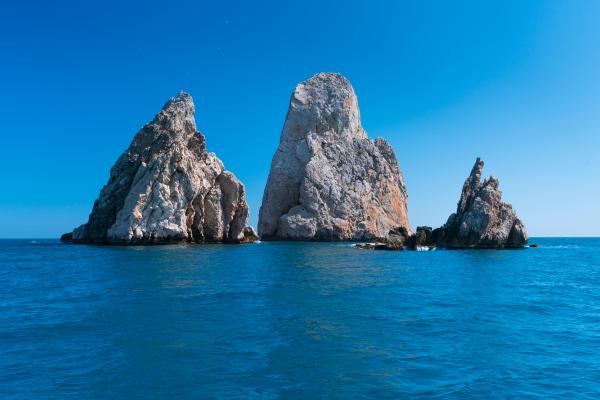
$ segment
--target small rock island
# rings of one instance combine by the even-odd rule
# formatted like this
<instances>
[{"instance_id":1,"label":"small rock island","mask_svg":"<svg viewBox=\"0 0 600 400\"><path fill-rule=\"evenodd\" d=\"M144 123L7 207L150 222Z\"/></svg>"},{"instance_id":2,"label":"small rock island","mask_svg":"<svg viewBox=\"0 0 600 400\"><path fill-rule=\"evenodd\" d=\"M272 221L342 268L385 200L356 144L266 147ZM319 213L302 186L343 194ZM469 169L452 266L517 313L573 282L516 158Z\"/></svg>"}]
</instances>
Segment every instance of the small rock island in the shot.
<instances>
[{"instance_id":1,"label":"small rock island","mask_svg":"<svg viewBox=\"0 0 600 400\"><path fill-rule=\"evenodd\" d=\"M381 138L370 140L362 127L357 99L353 88L346 78L336 73L319 73L297 85L292 95L279 146L273 158L259 214L258 231L263 240L360 241L386 237L391 229L399 227L409 228L407 206L407 190L394 151L387 141Z\"/></svg>"},{"instance_id":2,"label":"small rock island","mask_svg":"<svg viewBox=\"0 0 600 400\"><path fill-rule=\"evenodd\" d=\"M525 226L517 216L511 205L502 201L502 193L499 189L499 180L493 176L481 181L484 162L478 157L470 174L463 186L461 197L458 203L456 212L450 215L445 225L435 230L432 234L432 239L436 245L448 248L516 248L521 247L527 243L528 237Z\"/></svg>"},{"instance_id":3,"label":"small rock island","mask_svg":"<svg viewBox=\"0 0 600 400\"><path fill-rule=\"evenodd\" d=\"M155 244L185 242L217 242L238 243L254 241L258 239L252 228L246 226L249 214L244 186L233 174L226 170L214 153L207 152L204 137L196 128L194 116L194 104L191 96L183 92L168 101L154 119L137 133L128 149L122 154L111 170L108 183L103 187L86 224L60 237L63 242L103 244Z\"/></svg>"},{"instance_id":4,"label":"small rock island","mask_svg":"<svg viewBox=\"0 0 600 400\"><path fill-rule=\"evenodd\" d=\"M376 243L360 244L356 247L367 249L386 250L429 250L437 248L456 249L500 249L521 248L525 246L528 240L526 228L522 222L517 216L511 205L502 201L502 193L499 189L499 180L494 177L489 177L482 182L481 178L484 162L478 157L469 176L465 181L457 207L457 211L449 216L448 220L442 227L435 229L425 226L417 227L417 231L412 236L403 228L390 231L387 237Z\"/></svg>"}]
</instances>

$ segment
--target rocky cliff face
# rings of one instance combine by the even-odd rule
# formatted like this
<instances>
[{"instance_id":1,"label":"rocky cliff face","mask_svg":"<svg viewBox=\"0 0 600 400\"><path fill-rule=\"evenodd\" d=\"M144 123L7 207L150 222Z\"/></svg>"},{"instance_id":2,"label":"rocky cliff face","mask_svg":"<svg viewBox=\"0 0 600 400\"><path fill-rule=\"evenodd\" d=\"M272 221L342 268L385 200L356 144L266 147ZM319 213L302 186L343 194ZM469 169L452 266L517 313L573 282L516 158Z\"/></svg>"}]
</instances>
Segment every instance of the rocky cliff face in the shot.
<instances>
[{"instance_id":1,"label":"rocky cliff face","mask_svg":"<svg viewBox=\"0 0 600 400\"><path fill-rule=\"evenodd\" d=\"M292 95L279 146L273 158L259 217L259 233L264 240L363 240L386 237L391 229L401 227L408 228L407 191L393 149L384 139L370 140L362 127L356 95L349 81L341 75L332 73L320 73L298 85Z\"/></svg>"},{"instance_id":2,"label":"rocky cliff face","mask_svg":"<svg viewBox=\"0 0 600 400\"><path fill-rule=\"evenodd\" d=\"M511 205L502 201L502 194L499 188L499 180L493 177L489 177L482 182L481 178L484 162L478 158L469 176L463 186L462 193L457 206L457 211L449 217L447 222L444 226L433 231L431 240L436 244L451 248L509 248L520 247L527 243L528 238L525 226L517 216Z\"/></svg>"},{"instance_id":3,"label":"rocky cliff face","mask_svg":"<svg viewBox=\"0 0 600 400\"><path fill-rule=\"evenodd\" d=\"M137 133L130 146L120 157L111 170L108 183L103 187L86 224L63 236L62 240L83 243L146 244L188 241L199 242L241 242L254 240L256 236L250 228L245 228L249 213L245 198L244 186L233 174L225 170L223 164L214 154L206 151L204 136L196 130L193 101L190 95L182 92L174 99L169 100L155 118Z\"/></svg>"}]
</instances>

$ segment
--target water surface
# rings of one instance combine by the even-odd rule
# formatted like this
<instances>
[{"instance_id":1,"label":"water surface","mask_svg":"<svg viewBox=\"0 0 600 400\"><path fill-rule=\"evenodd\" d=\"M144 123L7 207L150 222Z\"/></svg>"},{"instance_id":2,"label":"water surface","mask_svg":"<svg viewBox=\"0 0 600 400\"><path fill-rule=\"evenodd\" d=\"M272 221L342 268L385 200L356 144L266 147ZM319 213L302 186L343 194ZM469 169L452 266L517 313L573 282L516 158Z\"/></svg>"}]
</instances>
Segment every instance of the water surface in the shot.
<instances>
[{"instance_id":1,"label":"water surface","mask_svg":"<svg viewBox=\"0 0 600 400\"><path fill-rule=\"evenodd\" d=\"M600 390L600 239L534 239L541 248L512 251L379 252L354 249L346 244L312 243L263 243L251 245L203 245L139 247L104 247L60 244L56 241L0 240L0 399L133 399L191 399L236 398L276 399L357 398L599 398Z\"/></svg>"}]
</instances>

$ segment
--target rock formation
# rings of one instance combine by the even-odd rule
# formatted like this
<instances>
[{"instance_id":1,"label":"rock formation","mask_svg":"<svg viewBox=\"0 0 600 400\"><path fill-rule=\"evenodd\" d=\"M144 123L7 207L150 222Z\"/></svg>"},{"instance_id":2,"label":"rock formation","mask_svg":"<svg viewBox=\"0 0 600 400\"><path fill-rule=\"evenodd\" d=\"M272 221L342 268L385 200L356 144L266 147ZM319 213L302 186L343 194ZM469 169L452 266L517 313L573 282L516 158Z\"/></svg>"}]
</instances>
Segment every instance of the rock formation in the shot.
<instances>
[{"instance_id":1,"label":"rock formation","mask_svg":"<svg viewBox=\"0 0 600 400\"><path fill-rule=\"evenodd\" d=\"M258 229L263 240L364 240L386 237L391 229L401 227L409 228L407 210L407 190L392 147L383 139L370 140L362 127L356 95L349 81L341 75L333 73L320 73L297 85L291 99L279 146L274 156L260 211Z\"/></svg>"},{"instance_id":2,"label":"rock formation","mask_svg":"<svg viewBox=\"0 0 600 400\"><path fill-rule=\"evenodd\" d=\"M433 250L437 247L433 239L433 231L431 227L423 226L419 226L414 234L410 235L405 228L391 229L387 237L376 242L368 243L359 243L355 244L355 247L368 250L392 250L396 251L407 250L420 251L429 250Z\"/></svg>"},{"instance_id":3,"label":"rock formation","mask_svg":"<svg viewBox=\"0 0 600 400\"><path fill-rule=\"evenodd\" d=\"M409 249L414 250L418 250L418 249L435 247L433 239L433 228L426 226L418 226L415 233L406 240L406 244Z\"/></svg>"},{"instance_id":4,"label":"rock formation","mask_svg":"<svg viewBox=\"0 0 600 400\"><path fill-rule=\"evenodd\" d=\"M245 198L244 186L233 174L225 170L223 164L214 154L206 151L204 136L196 130L193 101L190 95L182 92L174 99L169 100L155 118L137 133L130 146L120 157L111 170L108 183L103 187L90 215L88 222L62 237L63 241L79 243L136 244L152 244L187 241L192 242L244 242L256 240L256 233L246 225L249 213Z\"/></svg>"},{"instance_id":5,"label":"rock formation","mask_svg":"<svg viewBox=\"0 0 600 400\"><path fill-rule=\"evenodd\" d=\"M444 226L433 231L430 239L434 244L450 248L514 248L521 247L527 243L528 238L526 228L516 214L511 205L501 201L502 194L498 187L500 181L492 176L481 182L481 177L484 164L478 157L470 175L464 184L456 213L452 214Z\"/></svg>"}]
</instances>

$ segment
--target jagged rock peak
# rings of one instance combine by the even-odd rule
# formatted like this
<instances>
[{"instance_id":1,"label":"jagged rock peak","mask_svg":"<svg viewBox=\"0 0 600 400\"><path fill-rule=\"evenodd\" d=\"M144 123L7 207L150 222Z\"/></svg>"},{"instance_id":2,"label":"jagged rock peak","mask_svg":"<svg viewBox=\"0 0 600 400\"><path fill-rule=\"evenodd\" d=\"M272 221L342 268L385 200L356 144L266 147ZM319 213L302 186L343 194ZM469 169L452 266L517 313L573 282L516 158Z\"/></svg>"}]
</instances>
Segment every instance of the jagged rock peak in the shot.
<instances>
[{"instance_id":1,"label":"jagged rock peak","mask_svg":"<svg viewBox=\"0 0 600 400\"><path fill-rule=\"evenodd\" d=\"M278 148L273 158L259 216L259 233L265 240L363 240L386 237L391 229L408 226L406 188L393 149L384 139L370 140L362 127L357 98L349 81L338 73L319 73L297 85L292 95Z\"/></svg>"},{"instance_id":2,"label":"jagged rock peak","mask_svg":"<svg viewBox=\"0 0 600 400\"><path fill-rule=\"evenodd\" d=\"M502 193L499 189L499 180L494 177L489 177L482 182L481 179L484 162L478 157L469 176L464 183L460 199L457 205L457 211L449 217L445 225L433 233L434 240L439 244L452 248L474 247L489 248L503 248L520 247L527 243L528 238L525 226L517 216L511 205L502 201Z\"/></svg>"},{"instance_id":3,"label":"jagged rock peak","mask_svg":"<svg viewBox=\"0 0 600 400\"><path fill-rule=\"evenodd\" d=\"M193 99L191 95L184 91L180 91L176 97L171 97L164 105L162 110L167 110L175 112L175 111L180 110L187 116L194 117L195 107Z\"/></svg>"},{"instance_id":4,"label":"jagged rock peak","mask_svg":"<svg viewBox=\"0 0 600 400\"><path fill-rule=\"evenodd\" d=\"M256 236L251 228L245 228L249 213L245 198L244 186L233 174L225 170L222 163L215 154L206 152L204 136L196 129L193 98L188 94L182 91L178 96L169 100L151 122L146 125L137 133L129 147L119 158L111 170L108 183L103 187L86 224L63 236L63 240L79 243L146 244L189 241L198 242L245 242L255 240Z\"/></svg>"},{"instance_id":5,"label":"jagged rock peak","mask_svg":"<svg viewBox=\"0 0 600 400\"><path fill-rule=\"evenodd\" d=\"M483 160L478 157L474 165L468 178L465 180L459 201L457 205L457 214L461 215L465 212L467 208L472 202L481 184L481 178L483 170L484 164Z\"/></svg>"}]
</instances>

